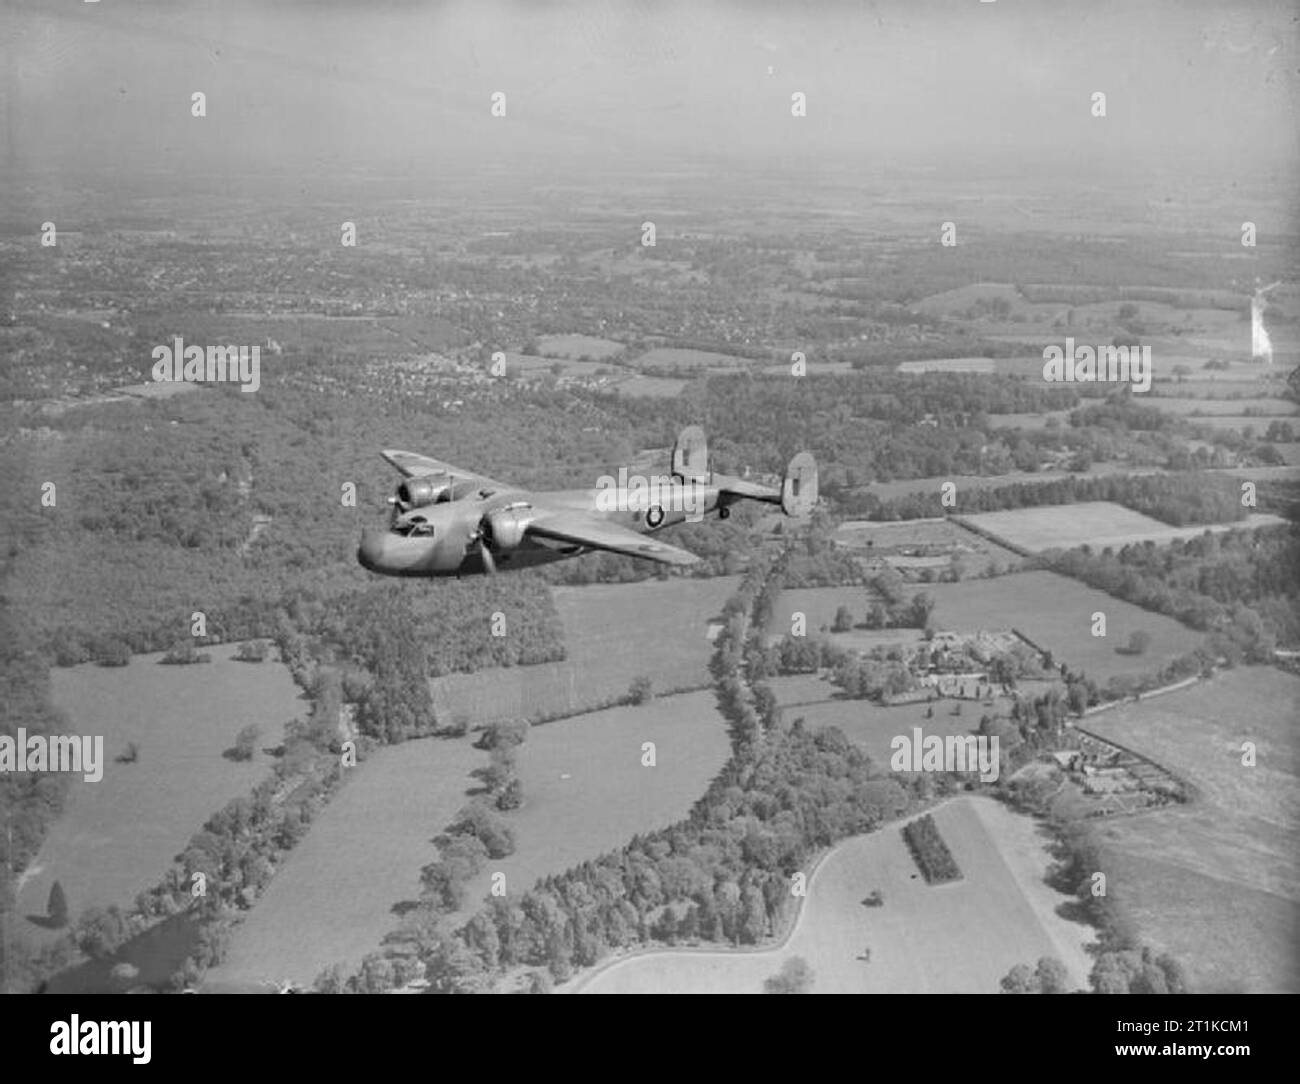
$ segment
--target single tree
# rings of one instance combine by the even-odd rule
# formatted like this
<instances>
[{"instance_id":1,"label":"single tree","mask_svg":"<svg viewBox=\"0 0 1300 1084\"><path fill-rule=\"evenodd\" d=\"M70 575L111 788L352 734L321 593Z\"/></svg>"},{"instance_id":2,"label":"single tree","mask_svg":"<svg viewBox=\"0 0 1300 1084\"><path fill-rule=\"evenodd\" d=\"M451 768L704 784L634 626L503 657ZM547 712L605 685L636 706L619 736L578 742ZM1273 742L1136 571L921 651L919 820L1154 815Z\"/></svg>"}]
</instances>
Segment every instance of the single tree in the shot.
<instances>
[{"instance_id":1,"label":"single tree","mask_svg":"<svg viewBox=\"0 0 1300 1084\"><path fill-rule=\"evenodd\" d=\"M50 890L47 903L47 917L51 925L56 928L60 928L66 925L69 917L67 900L63 889L59 881L55 881Z\"/></svg>"},{"instance_id":2,"label":"single tree","mask_svg":"<svg viewBox=\"0 0 1300 1084\"><path fill-rule=\"evenodd\" d=\"M765 980L764 991L770 994L800 994L810 992L814 979L814 973L804 958L796 956L785 961L778 973Z\"/></svg>"},{"instance_id":3,"label":"single tree","mask_svg":"<svg viewBox=\"0 0 1300 1084\"><path fill-rule=\"evenodd\" d=\"M1063 963L1055 957L1044 956L1037 962L1036 977L1040 991L1045 994L1061 994L1069 992L1069 975Z\"/></svg>"},{"instance_id":4,"label":"single tree","mask_svg":"<svg viewBox=\"0 0 1300 1084\"><path fill-rule=\"evenodd\" d=\"M260 728L255 724L251 724L241 729L236 737L232 758L239 761L247 761L252 759L255 753L260 734Z\"/></svg>"},{"instance_id":5,"label":"single tree","mask_svg":"<svg viewBox=\"0 0 1300 1084\"><path fill-rule=\"evenodd\" d=\"M1144 654L1150 645L1151 637L1149 633L1144 630L1136 630L1129 636L1127 647L1127 653L1134 655L1140 655Z\"/></svg>"},{"instance_id":6,"label":"single tree","mask_svg":"<svg viewBox=\"0 0 1300 1084\"><path fill-rule=\"evenodd\" d=\"M634 679L629 689L628 700L632 705L643 705L653 699L653 691L651 679L647 676L643 675Z\"/></svg>"},{"instance_id":7,"label":"single tree","mask_svg":"<svg viewBox=\"0 0 1300 1084\"><path fill-rule=\"evenodd\" d=\"M1002 978L1000 985L1003 993L1016 994L1035 993L1039 992L1038 977L1028 965L1022 963L1014 966L1007 975Z\"/></svg>"}]
</instances>

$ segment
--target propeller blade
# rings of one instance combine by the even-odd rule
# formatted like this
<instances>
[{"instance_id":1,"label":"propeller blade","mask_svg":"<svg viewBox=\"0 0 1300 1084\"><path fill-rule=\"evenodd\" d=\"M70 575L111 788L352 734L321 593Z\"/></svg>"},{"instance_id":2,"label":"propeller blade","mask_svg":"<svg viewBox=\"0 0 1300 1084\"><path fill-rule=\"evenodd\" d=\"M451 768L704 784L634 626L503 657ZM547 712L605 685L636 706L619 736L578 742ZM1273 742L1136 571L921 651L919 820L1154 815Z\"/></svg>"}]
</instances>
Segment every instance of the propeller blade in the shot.
<instances>
[{"instance_id":1,"label":"propeller blade","mask_svg":"<svg viewBox=\"0 0 1300 1084\"><path fill-rule=\"evenodd\" d=\"M490 549L485 542L480 541L480 549L481 555L488 573L493 574L496 572L495 562Z\"/></svg>"}]
</instances>

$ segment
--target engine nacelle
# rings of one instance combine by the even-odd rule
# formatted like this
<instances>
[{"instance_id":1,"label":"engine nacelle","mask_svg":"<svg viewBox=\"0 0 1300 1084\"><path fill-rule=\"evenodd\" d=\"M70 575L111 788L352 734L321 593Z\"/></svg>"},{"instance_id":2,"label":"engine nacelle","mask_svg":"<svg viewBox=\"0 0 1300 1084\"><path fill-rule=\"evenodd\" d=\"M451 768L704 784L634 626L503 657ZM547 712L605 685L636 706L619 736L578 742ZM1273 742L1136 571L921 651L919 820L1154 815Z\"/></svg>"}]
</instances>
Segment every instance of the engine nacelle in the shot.
<instances>
[{"instance_id":1,"label":"engine nacelle","mask_svg":"<svg viewBox=\"0 0 1300 1084\"><path fill-rule=\"evenodd\" d=\"M533 509L528 504L520 504L490 512L484 519L483 532L491 548L498 551L507 551L515 549L523 542L526 530L534 515Z\"/></svg>"},{"instance_id":2,"label":"engine nacelle","mask_svg":"<svg viewBox=\"0 0 1300 1084\"><path fill-rule=\"evenodd\" d=\"M408 510L436 502L453 501L476 492L478 487L472 482L466 481L452 484L445 475L426 475L405 480L397 487L396 500L404 509Z\"/></svg>"},{"instance_id":3,"label":"engine nacelle","mask_svg":"<svg viewBox=\"0 0 1300 1084\"><path fill-rule=\"evenodd\" d=\"M407 509L419 507L432 503L449 487L451 481L444 475L426 475L406 479L399 484L396 491L397 501Z\"/></svg>"}]
</instances>

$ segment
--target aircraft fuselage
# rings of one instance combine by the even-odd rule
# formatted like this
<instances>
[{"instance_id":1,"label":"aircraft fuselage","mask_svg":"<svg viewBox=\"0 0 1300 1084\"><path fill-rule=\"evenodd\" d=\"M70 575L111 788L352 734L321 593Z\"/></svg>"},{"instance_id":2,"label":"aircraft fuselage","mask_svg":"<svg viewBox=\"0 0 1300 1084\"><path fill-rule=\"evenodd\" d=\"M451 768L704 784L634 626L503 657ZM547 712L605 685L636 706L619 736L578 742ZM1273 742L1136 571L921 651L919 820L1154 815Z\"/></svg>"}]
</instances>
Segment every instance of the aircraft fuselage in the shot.
<instances>
[{"instance_id":1,"label":"aircraft fuselage","mask_svg":"<svg viewBox=\"0 0 1300 1084\"><path fill-rule=\"evenodd\" d=\"M358 561L370 571L386 575L442 577L487 573L479 534L484 518L495 512L516 507L524 518L532 507L541 512L569 510L646 534L720 510L726 516L728 502L717 484L700 482L683 483L675 477L670 484L662 484L649 504L643 491L587 489L534 493L519 489L499 490L484 498L469 496L412 509L403 514L401 529L365 529L358 551ZM494 545L493 558L498 570L525 568L564 559L587 551L591 547L525 536L515 545Z\"/></svg>"}]
</instances>

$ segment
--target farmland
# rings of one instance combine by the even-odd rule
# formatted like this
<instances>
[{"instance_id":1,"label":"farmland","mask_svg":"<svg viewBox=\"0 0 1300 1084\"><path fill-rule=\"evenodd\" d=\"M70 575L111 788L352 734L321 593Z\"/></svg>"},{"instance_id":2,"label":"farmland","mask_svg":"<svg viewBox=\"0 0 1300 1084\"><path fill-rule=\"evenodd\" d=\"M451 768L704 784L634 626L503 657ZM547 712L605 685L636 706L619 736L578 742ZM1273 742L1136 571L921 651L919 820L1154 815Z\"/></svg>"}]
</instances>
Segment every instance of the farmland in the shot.
<instances>
[{"instance_id":1,"label":"farmland","mask_svg":"<svg viewBox=\"0 0 1300 1084\"><path fill-rule=\"evenodd\" d=\"M995 710L974 702L961 702L961 714L951 714L958 701L938 700L932 705L924 703L884 706L860 699L831 699L836 686L812 676L801 675L769 679L770 686L790 721L803 717L808 728L837 727L852 742L865 750L881 770L888 770L891 752L890 743L898 735L911 736L914 727L921 727L925 735L963 735L976 732L981 713ZM996 702L1003 714L1008 709L1008 702L1000 697ZM933 706L934 716L926 718L927 708Z\"/></svg>"},{"instance_id":2,"label":"farmland","mask_svg":"<svg viewBox=\"0 0 1300 1084\"><path fill-rule=\"evenodd\" d=\"M929 886L921 879L896 824L840 843L817 867L793 932L781 947L761 952L671 951L636 955L573 982L567 990L585 993L758 993L786 959L800 955L813 967L815 993L996 992L1000 978L1016 964L1055 954L1066 965L1073 986L1084 986L1090 963L1084 949L1091 931L1060 918L1054 908L1065 899L1041 881L1049 861L1034 821L1016 815L987 798L960 798L935 809L934 817L965 877L952 885ZM883 907L866 909L860 901L877 888L883 893ZM870 962L859 958L869 947Z\"/></svg>"},{"instance_id":3,"label":"farmland","mask_svg":"<svg viewBox=\"0 0 1300 1084\"><path fill-rule=\"evenodd\" d=\"M1094 462L1087 472L1053 471L1011 471L998 475L951 475L872 482L866 488L871 494L884 501L920 494L934 496L933 515L938 516L948 512L940 502L941 487L949 481L956 486L956 505L953 511L961 512L961 493L966 490L1001 488L1018 484L1040 484L1075 477L1096 477L1117 474L1129 475L1160 472L1154 469L1136 470L1124 463Z\"/></svg>"},{"instance_id":4,"label":"farmland","mask_svg":"<svg viewBox=\"0 0 1300 1084\"><path fill-rule=\"evenodd\" d=\"M104 776L98 783L74 782L66 811L52 826L17 893L19 914L43 914L53 880L61 881L73 916L90 906L129 905L139 891L157 881L207 818L234 798L248 793L269 771L269 759L263 754L244 764L222 758L240 729L253 722L261 727L261 746L273 746L281 742L284 723L305 710L287 670L278 663L249 664L232 661L235 645L205 647L213 662L186 666L157 665L161 654L137 655L125 669L103 668L88 664L52 671L54 702L68 714L72 732L104 736ZM125 765L114 761L131 741L139 746L139 761ZM34 940L55 934L30 925L24 930Z\"/></svg>"},{"instance_id":5,"label":"farmland","mask_svg":"<svg viewBox=\"0 0 1300 1084\"><path fill-rule=\"evenodd\" d=\"M1094 501L987 512L963 517L972 526L1020 549L1036 552L1057 548L1073 548L1085 543L1095 550L1151 541L1161 544L1174 540L1196 537L1207 531L1223 531L1245 527L1252 528L1282 524L1284 520L1274 515L1255 513L1238 522L1223 525L1175 527L1111 502Z\"/></svg>"},{"instance_id":6,"label":"farmland","mask_svg":"<svg viewBox=\"0 0 1300 1084\"><path fill-rule=\"evenodd\" d=\"M570 358L577 360L584 357L598 361L618 355L624 350L624 344L612 340L578 334L571 335L545 335L537 339L539 352L548 357Z\"/></svg>"},{"instance_id":7,"label":"farmland","mask_svg":"<svg viewBox=\"0 0 1300 1084\"><path fill-rule=\"evenodd\" d=\"M1300 816L1295 720L1300 711L1300 679L1268 667L1233 669L1185 690L1100 713L1088 719L1087 727L1154 758L1191 782L1198 794L1193 804L1108 822L1101 832L1113 864L1111 875L1116 894L1134 914L1146 938L1186 962L1194 990L1300 992L1300 968L1293 948L1300 919L1300 873L1293 839ZM1242 766L1242 742L1256 743L1256 765Z\"/></svg>"},{"instance_id":8,"label":"farmland","mask_svg":"<svg viewBox=\"0 0 1300 1084\"><path fill-rule=\"evenodd\" d=\"M319 817L234 936L228 960L208 974L215 984L287 977L309 984L325 966L337 962L354 968L398 924L394 909L419 897L421 868L438 857L431 842L452 820L478 782L469 774L487 760L468 740L424 739L381 749L360 765L355 775ZM610 850L638 832L663 826L685 815L727 757L728 737L709 692L657 700L646 706L593 713L533 728L519 752L518 767L524 787L525 805L505 818L517 833L517 851L508 858L492 863L471 885L465 919L488 890L491 872L506 872L508 891L523 892L534 880ZM656 742L656 767L641 766L643 741Z\"/></svg>"},{"instance_id":9,"label":"farmland","mask_svg":"<svg viewBox=\"0 0 1300 1084\"><path fill-rule=\"evenodd\" d=\"M708 627L738 583L734 576L696 580L680 578L628 584L554 588L554 603L563 625L567 656L563 662L442 676L430 681L435 707L442 719L466 712L477 725L512 717L552 716L603 705L625 694L635 676L648 675L658 693L707 683Z\"/></svg>"},{"instance_id":10,"label":"farmland","mask_svg":"<svg viewBox=\"0 0 1300 1084\"><path fill-rule=\"evenodd\" d=\"M714 352L683 348L655 347L631 361L631 365L640 370L648 370L684 368L704 370L730 370L749 366L755 363L745 358Z\"/></svg>"},{"instance_id":11,"label":"farmland","mask_svg":"<svg viewBox=\"0 0 1300 1084\"><path fill-rule=\"evenodd\" d=\"M727 759L729 748L725 723L717 711L712 690L656 700L647 705L614 708L533 727L518 754L518 768L525 795L524 805L504 818L516 830L517 848L513 855L492 863L469 885L470 913L489 892L491 872L504 871L510 893L525 891L538 878L558 872L626 843L634 835L663 827L685 816ZM655 743L656 766L646 767L641 764L643 742Z\"/></svg>"},{"instance_id":12,"label":"farmland","mask_svg":"<svg viewBox=\"0 0 1300 1084\"><path fill-rule=\"evenodd\" d=\"M981 575L994 566L1003 571L1020 563L1021 558L1013 552L970 531L948 518L891 522L851 521L841 524L835 535L836 542L866 557L877 556L900 568L917 561L928 561L940 569L949 567L954 560L960 563L963 575ZM934 556L911 556L915 554Z\"/></svg>"},{"instance_id":13,"label":"farmland","mask_svg":"<svg viewBox=\"0 0 1300 1084\"><path fill-rule=\"evenodd\" d=\"M1101 683L1116 675L1137 675L1152 671L1199 646L1201 636L1168 617L1152 613L1049 571L1019 572L989 580L925 586L936 600L931 619L936 629L968 632L1016 628L1039 647L1052 653L1055 659ZM1143 656L1122 654L1116 649L1125 645L1131 633L1141 630L1150 634L1150 645ZM1091 635L1092 614L1106 614L1106 636Z\"/></svg>"},{"instance_id":14,"label":"farmland","mask_svg":"<svg viewBox=\"0 0 1300 1084\"><path fill-rule=\"evenodd\" d=\"M873 595L867 588L860 586L840 587L801 588L782 591L773 604L771 618L767 629L768 635L778 640L791 632L793 614L805 614L807 631L811 634L830 628L839 605L848 605L856 622L862 621ZM857 628L845 633L833 634L835 643L848 647L888 646L896 643L908 645L920 642L921 630L905 628L870 630Z\"/></svg>"},{"instance_id":15,"label":"farmland","mask_svg":"<svg viewBox=\"0 0 1300 1084\"><path fill-rule=\"evenodd\" d=\"M616 386L618 393L629 397L674 398L680 394L686 384L686 380L637 375L621 381Z\"/></svg>"},{"instance_id":16,"label":"farmland","mask_svg":"<svg viewBox=\"0 0 1300 1084\"><path fill-rule=\"evenodd\" d=\"M996 359L980 357L964 357L901 362L897 367L897 371L904 373L954 372L963 373L991 373L995 371Z\"/></svg>"},{"instance_id":17,"label":"farmland","mask_svg":"<svg viewBox=\"0 0 1300 1084\"><path fill-rule=\"evenodd\" d=\"M446 827L466 799L466 791L477 782L468 774L486 758L467 741L429 738L381 748L366 759L316 819L306 837L292 851L250 913L234 933L227 959L208 973L208 981L216 984L289 978L309 984L322 969L335 962L357 965L365 954L376 950L383 936L397 925L393 905L418 897L420 868L435 856L430 840Z\"/></svg>"},{"instance_id":18,"label":"farmland","mask_svg":"<svg viewBox=\"0 0 1300 1084\"><path fill-rule=\"evenodd\" d=\"M1119 674L1143 674L1195 649L1201 637L1170 618L1144 610L1055 573L1030 570L989 579L914 585L936 599L930 622L936 630L966 633L1015 629L1073 669L1081 669L1099 683ZM839 604L849 605L856 621L861 621L871 598L865 588L807 588L783 592L774 604L769 633L778 638L789 632L792 612L805 612L809 633L816 633L824 624L829 628ZM854 630L833 636L834 642L848 648L919 644L921 629ZM1125 655L1115 649L1125 645L1131 632L1143 630L1151 635L1151 644L1143 656ZM1091 636L1092 615L1097 611L1107 615L1106 637Z\"/></svg>"},{"instance_id":19,"label":"farmland","mask_svg":"<svg viewBox=\"0 0 1300 1084\"><path fill-rule=\"evenodd\" d=\"M1266 426L1272 418L1294 416L1297 412L1296 403L1280 398L1213 398L1209 397L1161 395L1145 398L1142 405L1182 416L1191 416L1198 421L1206 421L1213 416L1247 416L1251 414L1260 415L1253 419L1256 424Z\"/></svg>"}]
</instances>

